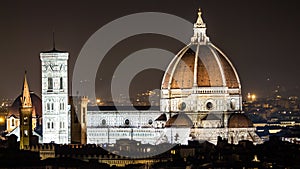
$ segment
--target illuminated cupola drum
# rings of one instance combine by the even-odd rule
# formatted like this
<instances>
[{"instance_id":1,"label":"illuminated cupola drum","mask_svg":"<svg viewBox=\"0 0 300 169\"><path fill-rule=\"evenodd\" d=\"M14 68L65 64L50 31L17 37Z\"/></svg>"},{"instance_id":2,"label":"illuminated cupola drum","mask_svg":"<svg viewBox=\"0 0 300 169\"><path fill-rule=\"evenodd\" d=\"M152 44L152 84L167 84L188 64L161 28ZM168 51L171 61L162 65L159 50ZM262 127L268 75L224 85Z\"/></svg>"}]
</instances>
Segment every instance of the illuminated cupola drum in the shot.
<instances>
[{"instance_id":1,"label":"illuminated cupola drum","mask_svg":"<svg viewBox=\"0 0 300 169\"><path fill-rule=\"evenodd\" d=\"M238 75L233 65L225 54L211 42L206 34L206 25L203 21L201 15L201 11L199 8L198 18L194 26L194 33L189 44L179 51L179 52L170 63L164 75L161 86L161 95L160 108L162 112L167 112L171 115L180 112L184 112L191 118L194 127L226 127L228 126L227 122L230 115L235 112L240 112L242 108L241 93L241 87Z\"/></svg>"}]
</instances>

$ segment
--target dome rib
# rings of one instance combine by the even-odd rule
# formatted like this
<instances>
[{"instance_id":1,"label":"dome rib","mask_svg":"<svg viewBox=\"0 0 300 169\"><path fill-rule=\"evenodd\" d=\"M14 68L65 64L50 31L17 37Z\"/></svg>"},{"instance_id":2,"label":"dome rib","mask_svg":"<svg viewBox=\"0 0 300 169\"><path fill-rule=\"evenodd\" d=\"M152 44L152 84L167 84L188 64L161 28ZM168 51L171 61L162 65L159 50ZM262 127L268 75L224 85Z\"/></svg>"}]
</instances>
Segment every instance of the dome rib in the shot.
<instances>
[{"instance_id":1,"label":"dome rib","mask_svg":"<svg viewBox=\"0 0 300 169\"><path fill-rule=\"evenodd\" d=\"M194 69L194 76L193 83L193 87L196 87L197 86L198 78L198 73L197 68L198 70L198 60L199 48L200 44L197 44L196 53L195 54Z\"/></svg>"},{"instance_id":2,"label":"dome rib","mask_svg":"<svg viewBox=\"0 0 300 169\"><path fill-rule=\"evenodd\" d=\"M217 50L223 57L223 58L227 61L225 62L229 64L231 69L232 69L235 76L235 78L237 82L238 83L236 87L241 88L241 85L239 77L237 72L235 68L231 62L225 54L217 47L213 44L211 42L211 46Z\"/></svg>"},{"instance_id":3,"label":"dome rib","mask_svg":"<svg viewBox=\"0 0 300 169\"><path fill-rule=\"evenodd\" d=\"M220 56L212 49L214 48L209 48L210 50L213 54L213 55L215 58L219 67L219 69L221 74L223 87L227 86L226 85L226 79L224 74L224 70L220 61Z\"/></svg>"}]
</instances>

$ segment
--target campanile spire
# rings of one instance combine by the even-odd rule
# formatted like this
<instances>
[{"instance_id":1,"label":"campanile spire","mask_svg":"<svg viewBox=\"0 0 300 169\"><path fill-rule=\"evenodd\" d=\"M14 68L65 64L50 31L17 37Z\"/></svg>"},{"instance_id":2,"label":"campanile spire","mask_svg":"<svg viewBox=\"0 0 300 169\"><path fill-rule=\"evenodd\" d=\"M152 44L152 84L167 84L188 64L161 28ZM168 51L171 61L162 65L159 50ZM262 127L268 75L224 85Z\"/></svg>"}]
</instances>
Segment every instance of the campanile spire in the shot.
<instances>
[{"instance_id":1,"label":"campanile spire","mask_svg":"<svg viewBox=\"0 0 300 169\"><path fill-rule=\"evenodd\" d=\"M21 99L21 103L23 108L30 107L32 107L32 104L30 94L28 85L26 76L26 72L25 70L24 80L22 94Z\"/></svg>"},{"instance_id":2,"label":"campanile spire","mask_svg":"<svg viewBox=\"0 0 300 169\"><path fill-rule=\"evenodd\" d=\"M31 141L32 133L32 111L33 111L31 99L28 85L26 76L26 72L25 70L24 81L23 86L22 95L20 99L21 100L20 115L20 149L24 149L26 146L30 146L31 144L30 139Z\"/></svg>"}]
</instances>

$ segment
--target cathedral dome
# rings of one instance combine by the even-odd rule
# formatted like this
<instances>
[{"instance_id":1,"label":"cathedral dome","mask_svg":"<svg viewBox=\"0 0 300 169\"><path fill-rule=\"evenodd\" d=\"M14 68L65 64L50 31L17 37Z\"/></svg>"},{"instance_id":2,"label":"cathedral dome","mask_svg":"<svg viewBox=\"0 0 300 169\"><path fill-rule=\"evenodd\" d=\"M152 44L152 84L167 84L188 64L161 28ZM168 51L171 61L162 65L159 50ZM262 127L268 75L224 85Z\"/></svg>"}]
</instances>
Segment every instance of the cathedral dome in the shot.
<instances>
[{"instance_id":1,"label":"cathedral dome","mask_svg":"<svg viewBox=\"0 0 300 169\"><path fill-rule=\"evenodd\" d=\"M234 67L230 61L223 52L211 43L206 35L206 26L201 17L201 10L198 14L198 19L194 26L194 34L192 38L190 43L179 52L174 58L169 65L163 78L161 89L190 89L193 87L221 87L236 88L240 88L240 81L237 72Z\"/></svg>"},{"instance_id":2,"label":"cathedral dome","mask_svg":"<svg viewBox=\"0 0 300 169\"><path fill-rule=\"evenodd\" d=\"M179 113L181 114L176 114L173 116L167 121L165 126L168 127L191 127L193 124L190 118L184 113Z\"/></svg>"},{"instance_id":3,"label":"cathedral dome","mask_svg":"<svg viewBox=\"0 0 300 169\"><path fill-rule=\"evenodd\" d=\"M34 93L32 92L30 92L30 95L33 108L33 112L31 113L37 117L42 117L42 102L40 98ZM20 95L15 99L13 103L9 109L9 116L12 115L17 116L15 117L19 117L19 113L21 105L21 101L20 99L22 96L22 94Z\"/></svg>"},{"instance_id":4,"label":"cathedral dome","mask_svg":"<svg viewBox=\"0 0 300 169\"><path fill-rule=\"evenodd\" d=\"M253 124L249 118L244 114L239 113L235 113L231 115L228 121L228 127L231 128L246 128L253 127Z\"/></svg>"},{"instance_id":5,"label":"cathedral dome","mask_svg":"<svg viewBox=\"0 0 300 169\"><path fill-rule=\"evenodd\" d=\"M231 63L225 55L216 47L212 43L202 44L199 43L195 44L191 43L178 53L169 66L163 79L162 84L162 89L189 89L193 87L221 87L236 88L240 88L240 84L238 76L235 69Z\"/></svg>"},{"instance_id":6,"label":"cathedral dome","mask_svg":"<svg viewBox=\"0 0 300 169\"><path fill-rule=\"evenodd\" d=\"M240 111L242 107L241 96L241 87L239 78L237 72L232 64L225 54L212 43L210 42L209 38L206 34L206 24L202 21L201 12L199 9L198 18L193 28L194 33L189 44L179 51L167 68L161 83L161 94L160 105L161 111L170 112L174 112L183 111L191 114L191 118L194 124L200 124L199 120L203 118L208 112Z\"/></svg>"}]
</instances>

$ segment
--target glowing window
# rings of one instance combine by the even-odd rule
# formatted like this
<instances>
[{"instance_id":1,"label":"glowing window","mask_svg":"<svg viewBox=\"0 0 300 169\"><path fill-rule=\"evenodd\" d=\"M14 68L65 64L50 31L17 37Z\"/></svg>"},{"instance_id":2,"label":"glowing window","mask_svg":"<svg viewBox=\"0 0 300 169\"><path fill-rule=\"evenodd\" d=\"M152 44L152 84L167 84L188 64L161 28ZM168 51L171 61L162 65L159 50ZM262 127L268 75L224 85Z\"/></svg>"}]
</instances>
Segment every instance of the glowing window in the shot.
<instances>
[{"instance_id":1,"label":"glowing window","mask_svg":"<svg viewBox=\"0 0 300 169\"><path fill-rule=\"evenodd\" d=\"M22 124L27 125L28 123L28 117L24 117L24 123Z\"/></svg>"},{"instance_id":2,"label":"glowing window","mask_svg":"<svg viewBox=\"0 0 300 169\"><path fill-rule=\"evenodd\" d=\"M28 137L28 130L24 130L24 136L27 137Z\"/></svg>"}]
</instances>

